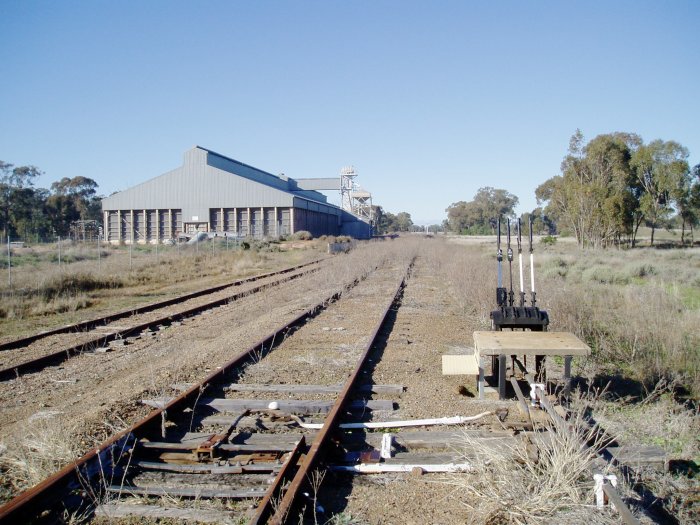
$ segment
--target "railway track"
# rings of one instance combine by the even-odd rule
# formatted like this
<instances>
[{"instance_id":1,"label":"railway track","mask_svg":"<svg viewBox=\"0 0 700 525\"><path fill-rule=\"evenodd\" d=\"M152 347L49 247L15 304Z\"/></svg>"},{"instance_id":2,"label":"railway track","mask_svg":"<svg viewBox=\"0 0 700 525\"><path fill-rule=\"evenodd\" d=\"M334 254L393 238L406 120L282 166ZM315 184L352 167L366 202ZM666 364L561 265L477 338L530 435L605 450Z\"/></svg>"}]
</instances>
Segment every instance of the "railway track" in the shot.
<instances>
[{"instance_id":1,"label":"railway track","mask_svg":"<svg viewBox=\"0 0 700 525\"><path fill-rule=\"evenodd\" d=\"M1 344L0 349L0 362L5 361L0 367L0 381L5 381L58 364L78 354L99 349L113 342L122 342L145 331L156 329L229 303L243 297L296 279L319 270L320 260L242 279L233 282L204 289L173 298L121 311L97 318L45 331ZM32 345L62 334L68 334L46 348L32 349ZM244 285L263 281L263 283L234 293L227 293L232 289L236 289ZM127 320L126 326L117 326L115 322ZM202 301L207 295L215 298Z\"/></svg>"},{"instance_id":2,"label":"railway track","mask_svg":"<svg viewBox=\"0 0 700 525\"><path fill-rule=\"evenodd\" d=\"M392 401L366 401L371 392L383 388L360 382L367 358L406 283L408 269L388 295L371 333L366 339L356 360L340 374L347 378L343 383L322 387L319 393L324 399L271 401L267 389L238 383L247 366L262 362L275 346L293 339L294 332L342 296L339 292L301 314L194 385L184 385L184 392L172 399L149 400L159 407L133 426L113 437L55 475L0 507L0 523L16 523L39 519L51 520L70 508L71 512L92 512L95 508L95 495L104 503L97 507L97 514L106 516L133 515L182 518L201 521L226 522L240 517L240 503L234 512L214 508L189 510L152 504L135 507L123 498L132 495L154 499L163 496L197 502L204 500L257 502L245 516L252 523L283 523L288 515L309 504L303 495L329 447L330 439L341 418L392 406ZM300 418L315 420L322 428L307 430L299 427ZM240 399L241 392L256 392L257 399ZM361 279L356 279L346 290L357 285ZM302 393L307 395L310 387L301 387ZM278 386L278 392L290 387Z\"/></svg>"},{"instance_id":3,"label":"railway track","mask_svg":"<svg viewBox=\"0 0 700 525\"><path fill-rule=\"evenodd\" d=\"M471 417L448 418L452 424L477 420L481 425L478 430L427 430L428 420L396 421L394 411L397 404L407 408L414 389L375 383L375 369L390 338L405 337L400 318L412 311L411 305L399 312L410 267L398 282L395 268L390 285L358 288L346 301L344 291L332 295L277 329L196 384L174 384L170 390L148 392L146 396L171 395L141 400L156 409L138 423L103 443L65 469L0 508L0 523L49 522L68 516L96 517L108 520L168 519L215 523L297 523L305 512L310 522L326 522L328 518L307 515L323 511L316 499L337 514L343 507L329 507L323 490L343 490L357 473L438 472L470 470L470 458L457 452L464 444L465 431L477 440L480 454L536 440L531 421L503 411L503 406ZM353 288L376 273L391 274L376 267L344 288ZM395 428L390 436L370 429ZM412 304L413 287L408 289L407 306Z\"/></svg>"}]
</instances>

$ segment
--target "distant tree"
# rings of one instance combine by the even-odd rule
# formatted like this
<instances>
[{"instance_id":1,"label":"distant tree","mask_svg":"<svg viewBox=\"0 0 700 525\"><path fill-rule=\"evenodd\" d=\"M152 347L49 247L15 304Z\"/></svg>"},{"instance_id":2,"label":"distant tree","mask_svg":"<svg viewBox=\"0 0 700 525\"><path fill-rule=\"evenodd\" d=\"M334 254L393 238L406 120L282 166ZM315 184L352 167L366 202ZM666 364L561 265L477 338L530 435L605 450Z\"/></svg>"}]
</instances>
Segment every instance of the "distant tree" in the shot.
<instances>
[{"instance_id":1,"label":"distant tree","mask_svg":"<svg viewBox=\"0 0 700 525\"><path fill-rule=\"evenodd\" d=\"M638 183L643 190L640 201L640 207L646 221L651 228L651 244L654 244L654 234L659 222L668 216L672 210L672 196L680 196L679 189L684 186L683 178L688 175L689 167L687 162L688 154L688 149L673 141L655 140L647 145L639 147L632 157L631 164Z\"/></svg>"},{"instance_id":2,"label":"distant tree","mask_svg":"<svg viewBox=\"0 0 700 525\"><path fill-rule=\"evenodd\" d=\"M373 206L373 210L375 223L375 233L380 234L384 234L392 232L410 231L411 227L413 224L410 213L404 212L400 212L396 215L386 211L380 206Z\"/></svg>"},{"instance_id":3,"label":"distant tree","mask_svg":"<svg viewBox=\"0 0 700 525\"><path fill-rule=\"evenodd\" d=\"M550 217L545 214L543 208L539 207L531 212L524 212L521 216L521 220L523 231L523 235L529 235L529 223L530 217L532 217L533 223L533 231L535 235L553 235L557 233L557 225Z\"/></svg>"},{"instance_id":4,"label":"distant tree","mask_svg":"<svg viewBox=\"0 0 700 525\"><path fill-rule=\"evenodd\" d=\"M601 134L586 144L581 130L577 130L570 140L568 153L561 164L562 174L551 178L539 186L535 192L538 204L545 205L543 212L561 228L572 232L580 246L604 246L632 238L635 232L635 214L639 207L639 192L634 183L634 178L630 164L631 156L642 141L637 135L626 133Z\"/></svg>"},{"instance_id":5,"label":"distant tree","mask_svg":"<svg viewBox=\"0 0 700 525\"><path fill-rule=\"evenodd\" d=\"M32 212L32 208L27 205L34 181L41 173L39 169L33 166L25 166L15 167L11 164L0 161L0 224L5 239L8 235L17 234L16 223L20 221L25 221L27 214Z\"/></svg>"},{"instance_id":6,"label":"distant tree","mask_svg":"<svg viewBox=\"0 0 700 525\"><path fill-rule=\"evenodd\" d=\"M452 204L446 209L447 215L447 222L450 230L456 233L489 234L492 230L492 220L501 217L514 217L514 209L518 202L518 197L502 189L495 189L491 187L485 187L478 190L472 201L459 201Z\"/></svg>"},{"instance_id":7,"label":"distant tree","mask_svg":"<svg viewBox=\"0 0 700 525\"><path fill-rule=\"evenodd\" d=\"M402 231L400 232L409 231L413 225L410 213L404 212L399 212L396 216L396 220L395 224L396 228L396 231Z\"/></svg>"},{"instance_id":8,"label":"distant tree","mask_svg":"<svg viewBox=\"0 0 700 525\"><path fill-rule=\"evenodd\" d=\"M64 197L68 197L74 201L74 205L79 214L79 218L83 220L98 220L100 217L100 200L97 196L98 183L92 179L86 177L79 176L72 178L65 177L51 185L51 189L56 196Z\"/></svg>"},{"instance_id":9,"label":"distant tree","mask_svg":"<svg viewBox=\"0 0 700 525\"><path fill-rule=\"evenodd\" d=\"M681 224L681 243L685 245L685 237L686 227L690 228L691 238L693 237L693 231L700 220L700 163L692 168L681 180L681 184L674 192L674 199Z\"/></svg>"}]
</instances>

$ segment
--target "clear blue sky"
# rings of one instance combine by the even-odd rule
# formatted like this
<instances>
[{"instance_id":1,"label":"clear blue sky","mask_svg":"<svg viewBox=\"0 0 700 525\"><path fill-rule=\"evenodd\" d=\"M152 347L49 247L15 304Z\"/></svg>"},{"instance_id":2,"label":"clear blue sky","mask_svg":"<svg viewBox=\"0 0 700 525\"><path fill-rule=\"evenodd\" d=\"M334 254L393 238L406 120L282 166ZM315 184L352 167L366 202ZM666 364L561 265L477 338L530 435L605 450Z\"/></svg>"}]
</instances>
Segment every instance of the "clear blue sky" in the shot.
<instances>
[{"instance_id":1,"label":"clear blue sky","mask_svg":"<svg viewBox=\"0 0 700 525\"><path fill-rule=\"evenodd\" d=\"M442 221L449 203L471 199L480 186L505 188L520 197L521 212L535 207L534 187L557 173L572 133L579 127L588 139L611 130L637 132L647 141L659 138L678 141L689 148L691 166L700 161L700 2L590 1L544 2L276 1L4 1L0 2L0 159L17 165L34 164L45 172L38 185L46 188L56 179L81 175L97 180L103 195L120 190L179 166L184 151L196 143L270 172L298 178L335 176L344 165L355 165L361 184L373 193L375 203L392 212L409 211L415 222Z\"/></svg>"}]
</instances>

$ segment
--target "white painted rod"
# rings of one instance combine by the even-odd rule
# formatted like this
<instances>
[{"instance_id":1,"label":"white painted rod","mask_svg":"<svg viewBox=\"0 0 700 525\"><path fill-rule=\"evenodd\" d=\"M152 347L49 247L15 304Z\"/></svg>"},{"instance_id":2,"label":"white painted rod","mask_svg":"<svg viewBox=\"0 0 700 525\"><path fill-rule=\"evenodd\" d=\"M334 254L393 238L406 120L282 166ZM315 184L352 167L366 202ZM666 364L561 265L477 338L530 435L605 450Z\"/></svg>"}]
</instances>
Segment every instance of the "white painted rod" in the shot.
<instances>
[{"instance_id":1,"label":"white painted rod","mask_svg":"<svg viewBox=\"0 0 700 525\"><path fill-rule=\"evenodd\" d=\"M400 472L411 472L415 469L420 469L424 472L464 472L469 471L473 468L470 464L466 463L430 464L398 464L376 463L363 463L354 465L334 465L330 466L330 470L336 471L367 474Z\"/></svg>"},{"instance_id":2,"label":"white painted rod","mask_svg":"<svg viewBox=\"0 0 700 525\"><path fill-rule=\"evenodd\" d=\"M534 256L531 252L530 255L530 264L531 284L531 292L535 292L534 268Z\"/></svg>"},{"instance_id":3,"label":"white painted rod","mask_svg":"<svg viewBox=\"0 0 700 525\"><path fill-rule=\"evenodd\" d=\"M525 291L524 287L523 266L523 257L521 252L519 255L519 267L520 287L520 291L523 292Z\"/></svg>"}]
</instances>

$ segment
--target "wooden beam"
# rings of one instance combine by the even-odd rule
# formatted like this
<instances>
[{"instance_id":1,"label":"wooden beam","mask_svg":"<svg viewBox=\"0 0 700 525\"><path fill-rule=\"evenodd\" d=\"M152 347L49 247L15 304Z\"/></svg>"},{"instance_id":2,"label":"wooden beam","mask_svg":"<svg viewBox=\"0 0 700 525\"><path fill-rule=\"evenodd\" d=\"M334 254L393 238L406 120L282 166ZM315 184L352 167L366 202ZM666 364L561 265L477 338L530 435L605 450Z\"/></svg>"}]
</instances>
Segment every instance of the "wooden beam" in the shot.
<instances>
[{"instance_id":1,"label":"wooden beam","mask_svg":"<svg viewBox=\"0 0 700 525\"><path fill-rule=\"evenodd\" d=\"M199 508L195 509L191 509L171 507L163 507L155 505L127 504L123 503L105 503L98 506L95 510L95 516L104 517L110 519L134 517L138 517L155 519L182 520L188 522L209 523L213 523L217 524L235 521L232 513L214 510L203 509Z\"/></svg>"},{"instance_id":2,"label":"wooden beam","mask_svg":"<svg viewBox=\"0 0 700 525\"><path fill-rule=\"evenodd\" d=\"M573 334L566 332L505 331L476 331L473 333L475 348L483 355L496 355L500 354L511 355L557 355L586 356L590 355L591 348Z\"/></svg>"},{"instance_id":3,"label":"wooden beam","mask_svg":"<svg viewBox=\"0 0 700 525\"><path fill-rule=\"evenodd\" d=\"M128 485L113 486L107 487L107 491L115 493L139 495L181 497L188 498L203 498L207 499L216 498L241 499L254 498L259 498L263 497L265 493L265 489L245 489L247 490L221 488L215 489L195 487L169 487L165 486L157 487L143 487Z\"/></svg>"},{"instance_id":4,"label":"wooden beam","mask_svg":"<svg viewBox=\"0 0 700 525\"><path fill-rule=\"evenodd\" d=\"M343 385L339 384L333 385L286 384L233 384L224 389L228 391L251 392L299 393L308 394L339 393ZM404 386L396 384L380 385L365 384L357 387L356 391L369 394L369 393L393 395L400 396L404 390Z\"/></svg>"},{"instance_id":5,"label":"wooden beam","mask_svg":"<svg viewBox=\"0 0 700 525\"><path fill-rule=\"evenodd\" d=\"M204 398L199 400L198 407L206 406L221 412L240 412L244 410L269 410L269 404L274 401L278 404L278 410L282 412L301 414L328 413L335 402L330 401L288 400L244 399ZM381 410L390 411L394 410L393 402L389 400L355 400L348 404L351 410ZM157 408L161 408L169 402L170 398L159 398L157 399L144 399L141 403Z\"/></svg>"}]
</instances>

